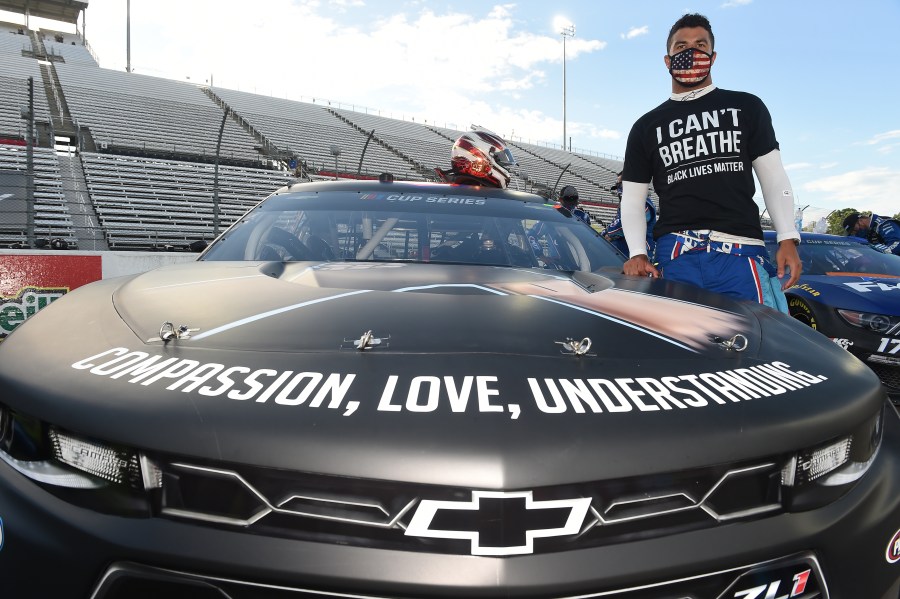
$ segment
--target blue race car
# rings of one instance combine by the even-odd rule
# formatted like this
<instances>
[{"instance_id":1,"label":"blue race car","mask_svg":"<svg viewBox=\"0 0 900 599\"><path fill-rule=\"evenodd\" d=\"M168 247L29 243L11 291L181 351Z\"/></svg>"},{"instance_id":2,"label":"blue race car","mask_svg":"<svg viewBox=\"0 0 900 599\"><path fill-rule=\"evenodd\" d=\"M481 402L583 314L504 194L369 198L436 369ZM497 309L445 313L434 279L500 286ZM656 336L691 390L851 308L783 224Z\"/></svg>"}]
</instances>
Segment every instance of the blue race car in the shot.
<instances>
[{"instance_id":1,"label":"blue race car","mask_svg":"<svg viewBox=\"0 0 900 599\"><path fill-rule=\"evenodd\" d=\"M882 253L861 238L809 233L801 233L800 255L803 263L803 272L798 283L786 291L790 315L831 338L834 342L863 360L880 378L894 401L900 400L900 256ZM765 239L773 261L777 248L774 231L765 231Z\"/></svg>"}]
</instances>

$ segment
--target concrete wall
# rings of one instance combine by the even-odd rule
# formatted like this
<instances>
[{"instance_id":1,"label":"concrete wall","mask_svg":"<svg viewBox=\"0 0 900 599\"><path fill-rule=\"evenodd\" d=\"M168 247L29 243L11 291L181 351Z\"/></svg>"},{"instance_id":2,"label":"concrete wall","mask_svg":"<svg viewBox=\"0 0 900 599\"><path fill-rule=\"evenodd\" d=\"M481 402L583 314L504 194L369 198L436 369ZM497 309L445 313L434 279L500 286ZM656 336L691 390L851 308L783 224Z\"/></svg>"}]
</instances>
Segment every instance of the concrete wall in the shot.
<instances>
[{"instance_id":1,"label":"concrete wall","mask_svg":"<svg viewBox=\"0 0 900 599\"><path fill-rule=\"evenodd\" d=\"M86 251L20 250L0 249L0 256L100 256L102 263L102 278L107 278L143 272L165 265L192 261L197 259L197 253L151 252L106 252ZM0 278L4 273L0 271Z\"/></svg>"},{"instance_id":2,"label":"concrete wall","mask_svg":"<svg viewBox=\"0 0 900 599\"><path fill-rule=\"evenodd\" d=\"M0 341L29 317L72 290L96 280L145 272L166 265L196 260L198 253L117 252L19 250L0 249Z\"/></svg>"}]
</instances>

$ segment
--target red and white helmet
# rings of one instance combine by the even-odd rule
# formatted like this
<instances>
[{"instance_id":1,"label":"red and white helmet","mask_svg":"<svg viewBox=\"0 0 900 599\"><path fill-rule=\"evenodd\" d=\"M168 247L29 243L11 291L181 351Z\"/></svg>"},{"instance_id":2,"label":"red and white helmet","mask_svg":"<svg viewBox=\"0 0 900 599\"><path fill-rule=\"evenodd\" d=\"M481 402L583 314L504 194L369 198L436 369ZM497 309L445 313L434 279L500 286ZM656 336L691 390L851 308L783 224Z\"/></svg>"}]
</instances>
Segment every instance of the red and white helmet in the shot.
<instances>
[{"instance_id":1,"label":"red and white helmet","mask_svg":"<svg viewBox=\"0 0 900 599\"><path fill-rule=\"evenodd\" d=\"M451 151L451 160L453 171L460 175L467 175L494 187L507 188L511 179L511 174L509 168L517 164L511 152L506 146L502 138L493 133L483 130L474 130L459 137L454 144Z\"/></svg>"}]
</instances>

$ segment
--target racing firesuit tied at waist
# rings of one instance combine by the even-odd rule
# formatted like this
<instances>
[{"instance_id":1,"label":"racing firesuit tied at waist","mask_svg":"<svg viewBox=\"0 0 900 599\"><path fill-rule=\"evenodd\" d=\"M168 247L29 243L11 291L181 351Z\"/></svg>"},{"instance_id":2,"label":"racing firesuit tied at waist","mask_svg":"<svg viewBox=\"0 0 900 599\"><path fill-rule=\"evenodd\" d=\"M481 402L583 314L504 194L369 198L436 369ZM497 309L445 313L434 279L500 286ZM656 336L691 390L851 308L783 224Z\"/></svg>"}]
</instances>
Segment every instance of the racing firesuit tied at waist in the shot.
<instances>
[{"instance_id":1,"label":"racing firesuit tied at waist","mask_svg":"<svg viewBox=\"0 0 900 599\"><path fill-rule=\"evenodd\" d=\"M656 255L662 276L691 283L728 295L739 297L754 297L761 303L787 313L787 305L776 270L770 261L768 252L762 240L748 239L710 230L687 230L663 235L657 240ZM682 268L676 259L686 256L705 261L704 269ZM718 259L716 255L747 259L742 262L728 258ZM698 280L696 276L702 276L708 280Z\"/></svg>"},{"instance_id":2,"label":"racing firesuit tied at waist","mask_svg":"<svg viewBox=\"0 0 900 599\"><path fill-rule=\"evenodd\" d=\"M669 261L673 260L683 253L693 251L719 252L727 254L743 256L768 256L764 241L760 241L756 244L745 238L740 238L740 241L734 236L710 230L688 230L664 235L657 241L658 255L666 257ZM662 249L665 243L665 250Z\"/></svg>"}]
</instances>

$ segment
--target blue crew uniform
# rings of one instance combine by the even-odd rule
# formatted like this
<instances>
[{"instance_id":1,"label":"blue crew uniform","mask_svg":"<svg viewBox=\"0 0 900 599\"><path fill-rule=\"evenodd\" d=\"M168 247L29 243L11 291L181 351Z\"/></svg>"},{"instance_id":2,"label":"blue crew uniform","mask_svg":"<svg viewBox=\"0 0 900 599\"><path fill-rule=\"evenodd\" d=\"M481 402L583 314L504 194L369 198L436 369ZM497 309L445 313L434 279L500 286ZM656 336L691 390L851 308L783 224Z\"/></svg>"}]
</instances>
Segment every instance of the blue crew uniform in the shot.
<instances>
[{"instance_id":1,"label":"blue crew uniform","mask_svg":"<svg viewBox=\"0 0 900 599\"><path fill-rule=\"evenodd\" d=\"M615 219L600 233L627 257L629 255L629 251L622 227L621 218L621 210L618 210ZM645 215L647 226L647 232L646 237L648 258L653 262L656 243L653 237L653 230L657 221L656 210L649 197L648 197L645 203Z\"/></svg>"},{"instance_id":2,"label":"blue crew uniform","mask_svg":"<svg viewBox=\"0 0 900 599\"><path fill-rule=\"evenodd\" d=\"M866 239L876 248L883 252L896 255L900 255L900 222L894 219L877 215L873 213L871 216L870 224L867 229L859 229L855 235Z\"/></svg>"}]
</instances>

